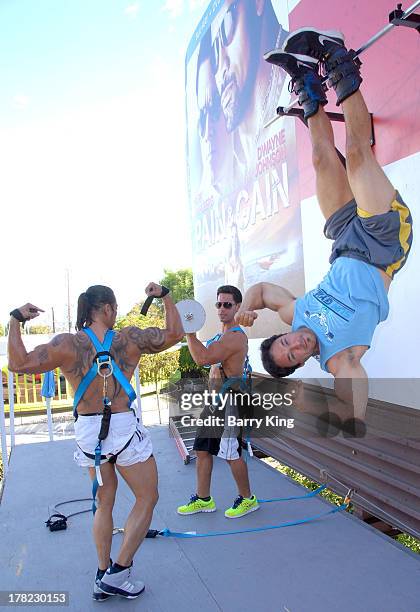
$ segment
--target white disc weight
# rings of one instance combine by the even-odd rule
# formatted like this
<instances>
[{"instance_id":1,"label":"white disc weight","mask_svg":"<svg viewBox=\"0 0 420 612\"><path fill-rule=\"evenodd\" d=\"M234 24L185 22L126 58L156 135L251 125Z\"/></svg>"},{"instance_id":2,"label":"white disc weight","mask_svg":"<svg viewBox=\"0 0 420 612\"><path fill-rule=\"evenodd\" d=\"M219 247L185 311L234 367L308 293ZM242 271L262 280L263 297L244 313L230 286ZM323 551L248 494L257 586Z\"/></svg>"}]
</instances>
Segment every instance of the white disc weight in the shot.
<instances>
[{"instance_id":1,"label":"white disc weight","mask_svg":"<svg viewBox=\"0 0 420 612\"><path fill-rule=\"evenodd\" d=\"M202 328L206 320L206 316L204 308L198 301L190 299L186 299L177 303L176 307L179 313L185 333L192 333L196 332Z\"/></svg>"}]
</instances>

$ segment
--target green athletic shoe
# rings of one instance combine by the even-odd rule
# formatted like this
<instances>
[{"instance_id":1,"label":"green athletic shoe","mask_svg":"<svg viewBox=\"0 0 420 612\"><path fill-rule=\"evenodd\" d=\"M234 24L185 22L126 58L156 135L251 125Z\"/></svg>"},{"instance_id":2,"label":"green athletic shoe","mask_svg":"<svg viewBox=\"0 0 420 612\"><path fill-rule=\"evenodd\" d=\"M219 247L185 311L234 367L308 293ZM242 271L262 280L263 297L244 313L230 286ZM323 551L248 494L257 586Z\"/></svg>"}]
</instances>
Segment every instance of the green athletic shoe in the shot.
<instances>
[{"instance_id":1,"label":"green athletic shoe","mask_svg":"<svg viewBox=\"0 0 420 612\"><path fill-rule=\"evenodd\" d=\"M185 505L181 506L177 508L177 513L181 515L189 515L201 512L212 512L216 511L216 506L213 498L211 496L209 501L206 502L199 498L197 494L191 495L191 497L189 502Z\"/></svg>"},{"instance_id":2,"label":"green athletic shoe","mask_svg":"<svg viewBox=\"0 0 420 612\"><path fill-rule=\"evenodd\" d=\"M225 511L225 517L232 519L241 517L258 509L259 505L256 496L254 495L250 498L244 498L239 495L235 500L232 507Z\"/></svg>"}]
</instances>

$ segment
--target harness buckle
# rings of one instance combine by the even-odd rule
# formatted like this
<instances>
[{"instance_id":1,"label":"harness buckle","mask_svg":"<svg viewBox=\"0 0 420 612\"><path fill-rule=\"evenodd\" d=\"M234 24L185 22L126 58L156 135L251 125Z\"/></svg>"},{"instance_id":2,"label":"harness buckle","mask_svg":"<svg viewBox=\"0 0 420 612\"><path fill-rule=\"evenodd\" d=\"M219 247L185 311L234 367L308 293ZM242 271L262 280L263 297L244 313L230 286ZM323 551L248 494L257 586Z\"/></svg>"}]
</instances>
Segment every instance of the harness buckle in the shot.
<instances>
[{"instance_id":1,"label":"harness buckle","mask_svg":"<svg viewBox=\"0 0 420 612\"><path fill-rule=\"evenodd\" d=\"M113 371L112 358L109 352L105 351L97 353L96 358L96 362L98 370L98 375L105 379L113 375ZM106 372L104 371L106 368Z\"/></svg>"}]
</instances>

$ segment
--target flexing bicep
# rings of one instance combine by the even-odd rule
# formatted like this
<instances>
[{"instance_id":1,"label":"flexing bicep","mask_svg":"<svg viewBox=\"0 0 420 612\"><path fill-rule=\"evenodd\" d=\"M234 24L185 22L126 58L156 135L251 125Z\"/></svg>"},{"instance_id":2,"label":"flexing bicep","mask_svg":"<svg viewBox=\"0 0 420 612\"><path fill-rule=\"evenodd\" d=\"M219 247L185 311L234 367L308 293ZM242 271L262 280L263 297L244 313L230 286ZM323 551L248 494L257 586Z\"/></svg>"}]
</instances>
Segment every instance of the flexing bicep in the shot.
<instances>
[{"instance_id":1,"label":"flexing bicep","mask_svg":"<svg viewBox=\"0 0 420 612\"><path fill-rule=\"evenodd\" d=\"M244 340L241 336L243 334L233 333L226 333L220 340L211 344L206 351L206 360L205 365L212 365L224 361L239 351L243 350L244 346Z\"/></svg>"},{"instance_id":2,"label":"flexing bicep","mask_svg":"<svg viewBox=\"0 0 420 612\"><path fill-rule=\"evenodd\" d=\"M26 355L24 359L21 363L13 364L12 362L10 369L18 373L28 374L41 373L52 370L58 367L62 367L65 361L65 355L62 350L58 350L57 345L52 342L37 347Z\"/></svg>"},{"instance_id":3,"label":"flexing bicep","mask_svg":"<svg viewBox=\"0 0 420 612\"><path fill-rule=\"evenodd\" d=\"M291 300L277 310L278 314L283 321L288 325L292 325L295 310L296 300L297 299L293 298Z\"/></svg>"},{"instance_id":4,"label":"flexing bicep","mask_svg":"<svg viewBox=\"0 0 420 612\"><path fill-rule=\"evenodd\" d=\"M160 352L172 345L170 339L168 339L166 330L156 327L151 327L144 329L140 329L135 327L127 328L129 338L134 344L140 353L141 354L151 354Z\"/></svg>"}]
</instances>

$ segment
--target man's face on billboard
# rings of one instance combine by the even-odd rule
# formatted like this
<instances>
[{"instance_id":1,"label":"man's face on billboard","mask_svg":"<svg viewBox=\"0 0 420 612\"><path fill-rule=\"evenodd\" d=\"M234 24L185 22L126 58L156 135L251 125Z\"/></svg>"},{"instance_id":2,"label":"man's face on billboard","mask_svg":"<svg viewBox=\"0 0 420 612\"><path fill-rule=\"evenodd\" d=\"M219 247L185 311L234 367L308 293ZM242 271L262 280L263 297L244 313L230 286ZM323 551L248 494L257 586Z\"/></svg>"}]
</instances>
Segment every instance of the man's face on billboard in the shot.
<instances>
[{"instance_id":1,"label":"man's face on billboard","mask_svg":"<svg viewBox=\"0 0 420 612\"><path fill-rule=\"evenodd\" d=\"M210 171L212 182L217 180L223 154L222 150L223 140L226 135L226 131L224 121L221 113L219 92L217 90L210 60L210 58L202 62L198 69L198 82L197 100L199 115L199 128L200 142L203 165L207 164Z\"/></svg>"},{"instance_id":2,"label":"man's face on billboard","mask_svg":"<svg viewBox=\"0 0 420 612\"><path fill-rule=\"evenodd\" d=\"M259 37L255 35L257 30L256 23L260 18L257 13L255 0L227 0L225 6L216 17L211 26L212 56L213 67L217 87L221 97L221 107L225 117L227 130L232 132L242 120L250 102L250 96L254 87L259 58Z\"/></svg>"}]
</instances>

